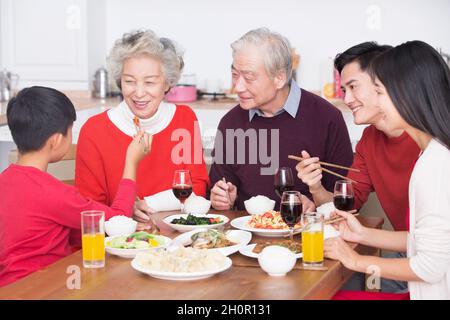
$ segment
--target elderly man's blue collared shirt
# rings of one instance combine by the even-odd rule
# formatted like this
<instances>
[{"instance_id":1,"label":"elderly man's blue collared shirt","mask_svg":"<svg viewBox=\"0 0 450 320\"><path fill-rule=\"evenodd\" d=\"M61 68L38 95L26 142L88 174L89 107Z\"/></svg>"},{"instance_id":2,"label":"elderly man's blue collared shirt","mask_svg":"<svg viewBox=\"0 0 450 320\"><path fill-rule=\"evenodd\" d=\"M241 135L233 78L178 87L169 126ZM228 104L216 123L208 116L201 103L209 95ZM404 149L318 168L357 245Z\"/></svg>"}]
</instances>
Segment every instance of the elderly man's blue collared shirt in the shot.
<instances>
[{"instance_id":1,"label":"elderly man's blue collared shirt","mask_svg":"<svg viewBox=\"0 0 450 320\"><path fill-rule=\"evenodd\" d=\"M284 106L279 110L278 110L274 116L281 114L283 112L287 112L294 118L295 118L298 110L301 98L301 89L294 80L291 80L290 91L288 97ZM249 109L249 121L252 121L255 115L265 117L261 110L257 108Z\"/></svg>"}]
</instances>

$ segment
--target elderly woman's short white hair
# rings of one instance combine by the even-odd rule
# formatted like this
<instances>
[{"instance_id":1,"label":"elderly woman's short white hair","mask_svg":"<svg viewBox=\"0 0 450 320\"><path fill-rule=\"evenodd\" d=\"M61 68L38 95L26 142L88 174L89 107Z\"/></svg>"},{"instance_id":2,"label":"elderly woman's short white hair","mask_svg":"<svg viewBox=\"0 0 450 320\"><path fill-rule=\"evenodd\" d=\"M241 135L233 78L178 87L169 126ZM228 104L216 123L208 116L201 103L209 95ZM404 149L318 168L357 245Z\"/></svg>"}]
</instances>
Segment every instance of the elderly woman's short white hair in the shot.
<instances>
[{"instance_id":1,"label":"elderly woman's short white hair","mask_svg":"<svg viewBox=\"0 0 450 320\"><path fill-rule=\"evenodd\" d=\"M288 84L292 77L292 52L291 46L287 38L278 33L272 31L267 28L260 28L249 31L240 38L232 43L231 47L233 51L233 56L238 52L250 45L258 47L262 51L266 70L270 77L275 77L280 71L284 71L286 73L287 83Z\"/></svg>"},{"instance_id":2,"label":"elderly woman's short white hair","mask_svg":"<svg viewBox=\"0 0 450 320\"><path fill-rule=\"evenodd\" d=\"M171 87L176 85L180 77L184 64L182 54L172 40L165 38L159 38L152 30L139 30L124 34L122 38L118 39L111 50L108 60L108 67L111 75L118 87L121 88L121 78L123 70L123 64L125 59L145 54L147 54L161 62L162 70L166 83Z\"/></svg>"}]
</instances>

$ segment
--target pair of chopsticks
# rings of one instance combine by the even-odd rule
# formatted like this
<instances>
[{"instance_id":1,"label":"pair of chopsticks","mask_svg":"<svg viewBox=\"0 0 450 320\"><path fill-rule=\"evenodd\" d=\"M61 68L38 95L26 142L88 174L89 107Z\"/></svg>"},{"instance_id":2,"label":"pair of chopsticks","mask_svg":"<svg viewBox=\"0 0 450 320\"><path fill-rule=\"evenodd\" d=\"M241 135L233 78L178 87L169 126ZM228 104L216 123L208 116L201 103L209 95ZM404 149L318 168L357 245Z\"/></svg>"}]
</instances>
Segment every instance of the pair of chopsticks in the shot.
<instances>
[{"instance_id":1,"label":"pair of chopsticks","mask_svg":"<svg viewBox=\"0 0 450 320\"><path fill-rule=\"evenodd\" d=\"M135 124L136 132L139 133L140 129L141 129L139 119L136 115L133 120L134 126ZM144 147L144 153L147 154L149 150L149 146L147 143ZM141 140L140 143L142 140L141 138Z\"/></svg>"},{"instance_id":2,"label":"pair of chopsticks","mask_svg":"<svg viewBox=\"0 0 450 320\"><path fill-rule=\"evenodd\" d=\"M341 216L339 216L334 218L325 220L324 223L325 225L329 224L333 224L338 222L346 220L346 218ZM347 212L354 215L352 216L359 216L359 212L356 211L358 210L352 210Z\"/></svg>"},{"instance_id":3,"label":"pair of chopsticks","mask_svg":"<svg viewBox=\"0 0 450 320\"><path fill-rule=\"evenodd\" d=\"M346 218L341 216L337 216L337 217L332 218L324 221L324 225L333 224L342 221L346 220ZM293 235L296 235L302 233L302 232L306 227L307 225L303 226L299 229L294 231ZM352 216L359 216L359 212L356 211L358 210L352 210L347 212L354 215ZM282 237L286 238L290 236L289 235L285 235Z\"/></svg>"},{"instance_id":4,"label":"pair of chopsticks","mask_svg":"<svg viewBox=\"0 0 450 320\"><path fill-rule=\"evenodd\" d=\"M360 172L360 170L358 169L348 167L330 163L319 161L319 164L323 166L327 166L336 168L343 169L356 172ZM328 173L343 179L350 181L354 183L358 183L357 182L350 178L346 177L328 169L322 167L321 170ZM288 158L294 160L301 161L305 160L304 158L292 155L289 155Z\"/></svg>"}]
</instances>

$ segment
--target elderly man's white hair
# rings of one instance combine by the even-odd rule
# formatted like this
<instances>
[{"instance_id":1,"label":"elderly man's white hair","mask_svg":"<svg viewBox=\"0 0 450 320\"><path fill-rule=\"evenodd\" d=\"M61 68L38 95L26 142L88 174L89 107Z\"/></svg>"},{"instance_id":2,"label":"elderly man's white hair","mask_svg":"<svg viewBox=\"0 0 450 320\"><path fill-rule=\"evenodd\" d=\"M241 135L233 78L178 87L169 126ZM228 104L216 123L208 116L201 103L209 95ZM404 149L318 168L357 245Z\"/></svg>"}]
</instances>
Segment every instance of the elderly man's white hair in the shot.
<instances>
[{"instance_id":1,"label":"elderly man's white hair","mask_svg":"<svg viewBox=\"0 0 450 320\"><path fill-rule=\"evenodd\" d=\"M257 46L262 52L267 73L273 78L281 71L285 72L287 80L287 84L289 84L292 77L292 65L291 46L287 38L278 33L272 31L267 28L260 28L249 31L240 38L232 43L231 47L233 51L233 56L240 51L249 45Z\"/></svg>"}]
</instances>

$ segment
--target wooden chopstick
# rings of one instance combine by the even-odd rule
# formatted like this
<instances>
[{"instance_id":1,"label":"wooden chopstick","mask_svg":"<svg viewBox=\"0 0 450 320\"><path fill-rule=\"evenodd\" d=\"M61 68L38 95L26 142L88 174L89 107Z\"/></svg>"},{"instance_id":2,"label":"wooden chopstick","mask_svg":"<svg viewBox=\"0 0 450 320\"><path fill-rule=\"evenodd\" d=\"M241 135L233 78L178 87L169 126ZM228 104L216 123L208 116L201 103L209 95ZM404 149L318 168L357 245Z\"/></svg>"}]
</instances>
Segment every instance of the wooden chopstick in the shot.
<instances>
[{"instance_id":1,"label":"wooden chopstick","mask_svg":"<svg viewBox=\"0 0 450 320\"><path fill-rule=\"evenodd\" d=\"M356 184L358 182L354 180L345 176L339 174L335 172L322 167L321 170L323 170L323 171L338 177L346 180L351 181L351 182ZM291 159L299 161L303 161L303 158L291 155L289 155L288 158ZM349 169L346 167L341 167L347 169ZM354 170L358 170L358 171L360 170L356 169ZM337 166L336 164L335 166Z\"/></svg>"},{"instance_id":2,"label":"wooden chopstick","mask_svg":"<svg viewBox=\"0 0 450 320\"><path fill-rule=\"evenodd\" d=\"M296 235L301 234L303 230L303 228L299 228L301 229L298 229L293 232L293 236ZM282 236L285 238L291 237L290 236L290 234L287 234Z\"/></svg>"},{"instance_id":3,"label":"wooden chopstick","mask_svg":"<svg viewBox=\"0 0 450 320\"><path fill-rule=\"evenodd\" d=\"M348 167L339 165L326 162L321 161L317 162L322 165L336 168L343 169L356 172L360 172L360 170L355 168ZM304 158L292 155L289 155L288 158L291 159L299 161L301 161L305 160Z\"/></svg>"},{"instance_id":4,"label":"wooden chopstick","mask_svg":"<svg viewBox=\"0 0 450 320\"><path fill-rule=\"evenodd\" d=\"M326 225L331 224L345 220L347 218L340 216L339 217L331 219L325 220L324 223ZM353 214L354 217L359 216L359 212L358 212L354 214L353 213L357 211L355 210L350 210L352 211L347 212Z\"/></svg>"}]
</instances>

